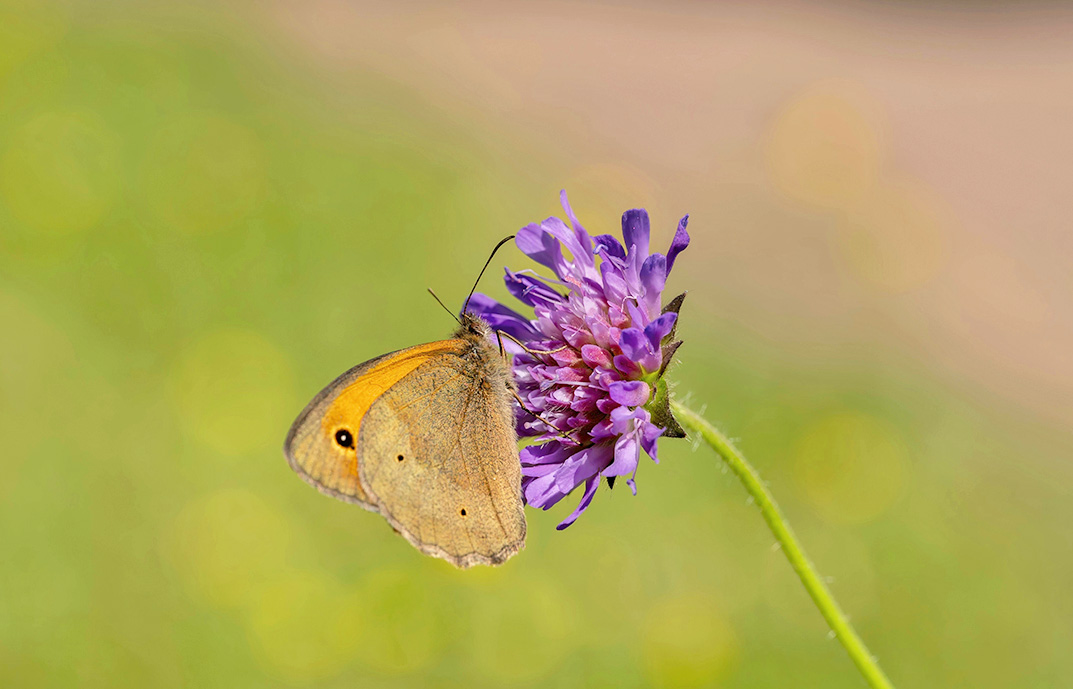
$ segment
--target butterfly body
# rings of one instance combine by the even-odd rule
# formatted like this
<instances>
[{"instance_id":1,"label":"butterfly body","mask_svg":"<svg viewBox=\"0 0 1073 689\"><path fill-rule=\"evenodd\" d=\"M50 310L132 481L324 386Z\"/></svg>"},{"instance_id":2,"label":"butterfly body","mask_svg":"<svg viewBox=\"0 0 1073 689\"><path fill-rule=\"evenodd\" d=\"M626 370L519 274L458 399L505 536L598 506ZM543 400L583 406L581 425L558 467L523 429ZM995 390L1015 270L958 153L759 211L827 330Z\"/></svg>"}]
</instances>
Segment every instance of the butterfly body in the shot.
<instances>
[{"instance_id":1,"label":"butterfly body","mask_svg":"<svg viewBox=\"0 0 1073 689\"><path fill-rule=\"evenodd\" d=\"M513 388L509 365L489 339L490 330L483 320L464 313L461 326L451 339L420 345L381 356L350 369L320 392L294 422L283 448L290 465L302 478L322 492L381 514L391 526L421 551L464 568L476 564L501 564L524 546L526 527L522 501L520 469L512 408Z\"/></svg>"}]
</instances>

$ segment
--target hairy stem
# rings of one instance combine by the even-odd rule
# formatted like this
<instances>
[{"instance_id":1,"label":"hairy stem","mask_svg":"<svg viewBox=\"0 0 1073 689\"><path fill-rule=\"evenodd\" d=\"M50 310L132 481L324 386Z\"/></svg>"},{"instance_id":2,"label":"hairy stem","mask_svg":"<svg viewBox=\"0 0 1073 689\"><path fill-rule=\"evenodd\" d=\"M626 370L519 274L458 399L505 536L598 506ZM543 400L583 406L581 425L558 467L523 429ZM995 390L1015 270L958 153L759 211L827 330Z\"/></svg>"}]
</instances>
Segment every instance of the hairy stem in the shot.
<instances>
[{"instance_id":1,"label":"hairy stem","mask_svg":"<svg viewBox=\"0 0 1073 689\"><path fill-rule=\"evenodd\" d=\"M806 556L784 516L754 468L737 449L726 436L696 413L677 401L671 401L671 408L678 421L688 430L695 432L723 459L739 479L756 504L787 559L833 632L870 686L876 689L893 689L893 686L850 623Z\"/></svg>"}]
</instances>

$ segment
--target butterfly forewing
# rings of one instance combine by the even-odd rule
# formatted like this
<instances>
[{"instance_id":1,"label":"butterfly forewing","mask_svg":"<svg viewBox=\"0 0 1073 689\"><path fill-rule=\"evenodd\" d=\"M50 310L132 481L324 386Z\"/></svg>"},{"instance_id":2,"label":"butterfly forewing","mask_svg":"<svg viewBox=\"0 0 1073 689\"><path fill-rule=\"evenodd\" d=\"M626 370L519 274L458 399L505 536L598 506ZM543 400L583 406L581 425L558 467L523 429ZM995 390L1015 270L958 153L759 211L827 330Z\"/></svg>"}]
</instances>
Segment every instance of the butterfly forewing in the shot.
<instances>
[{"instance_id":1,"label":"butterfly forewing","mask_svg":"<svg viewBox=\"0 0 1073 689\"><path fill-rule=\"evenodd\" d=\"M356 445L365 413L375 400L400 379L432 357L448 348L453 341L441 341L413 347L372 359L349 370L331 383L310 402L292 425L284 445L284 452L290 465L302 478L322 492L333 497L358 504L371 511L378 511L375 503L370 500L361 483L357 465Z\"/></svg>"}]
</instances>

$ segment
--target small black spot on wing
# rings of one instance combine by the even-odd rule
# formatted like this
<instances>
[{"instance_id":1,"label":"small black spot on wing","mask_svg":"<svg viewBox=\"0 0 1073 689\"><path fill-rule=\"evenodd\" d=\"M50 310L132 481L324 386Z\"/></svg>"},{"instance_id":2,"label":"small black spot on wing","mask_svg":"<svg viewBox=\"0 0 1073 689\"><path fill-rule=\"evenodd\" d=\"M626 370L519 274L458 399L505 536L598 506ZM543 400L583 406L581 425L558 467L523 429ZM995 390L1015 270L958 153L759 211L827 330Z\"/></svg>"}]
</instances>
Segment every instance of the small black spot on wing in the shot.
<instances>
[{"instance_id":1,"label":"small black spot on wing","mask_svg":"<svg viewBox=\"0 0 1073 689\"><path fill-rule=\"evenodd\" d=\"M353 448L354 444L354 438L348 429L338 429L334 436L336 442L340 447L347 448Z\"/></svg>"}]
</instances>

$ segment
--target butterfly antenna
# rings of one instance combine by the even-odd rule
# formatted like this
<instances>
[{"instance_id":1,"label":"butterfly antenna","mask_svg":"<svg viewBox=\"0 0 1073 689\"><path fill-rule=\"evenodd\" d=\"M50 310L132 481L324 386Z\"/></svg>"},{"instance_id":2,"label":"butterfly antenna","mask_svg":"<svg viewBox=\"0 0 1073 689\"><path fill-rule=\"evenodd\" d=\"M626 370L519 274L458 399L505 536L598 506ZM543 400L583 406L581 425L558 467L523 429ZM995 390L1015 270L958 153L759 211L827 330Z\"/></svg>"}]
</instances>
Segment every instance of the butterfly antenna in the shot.
<instances>
[{"instance_id":1,"label":"butterfly antenna","mask_svg":"<svg viewBox=\"0 0 1073 689\"><path fill-rule=\"evenodd\" d=\"M498 250L506 243L514 238L514 234L501 240L494 248L484 266L480 272L464 304L462 311L463 314L467 312L468 306L480 280Z\"/></svg>"},{"instance_id":2,"label":"butterfly antenna","mask_svg":"<svg viewBox=\"0 0 1073 689\"><path fill-rule=\"evenodd\" d=\"M460 326L462 325L461 321L456 314L451 311L442 301L435 293L431 288L428 288L428 291L444 310L448 312L452 318L458 322Z\"/></svg>"}]
</instances>

